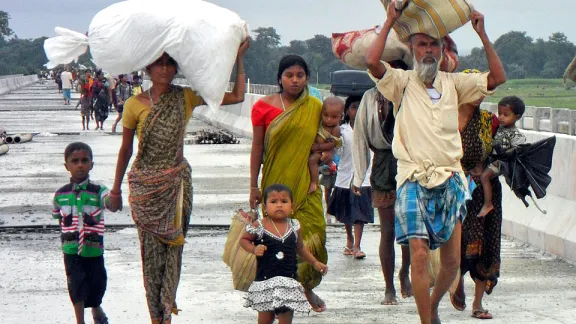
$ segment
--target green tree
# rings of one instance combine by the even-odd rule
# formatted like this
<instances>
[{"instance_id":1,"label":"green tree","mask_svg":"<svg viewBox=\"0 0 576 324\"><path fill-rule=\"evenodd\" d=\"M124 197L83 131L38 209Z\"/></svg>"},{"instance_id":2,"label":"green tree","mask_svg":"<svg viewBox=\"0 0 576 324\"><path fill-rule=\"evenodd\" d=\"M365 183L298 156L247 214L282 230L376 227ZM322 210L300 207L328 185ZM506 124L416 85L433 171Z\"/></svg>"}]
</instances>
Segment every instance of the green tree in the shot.
<instances>
[{"instance_id":1,"label":"green tree","mask_svg":"<svg viewBox=\"0 0 576 324\"><path fill-rule=\"evenodd\" d=\"M277 48L280 44L280 35L277 34L275 28L271 27L261 27L252 31L257 34L256 41L262 46L266 48L272 49Z\"/></svg>"},{"instance_id":2,"label":"green tree","mask_svg":"<svg viewBox=\"0 0 576 324\"><path fill-rule=\"evenodd\" d=\"M308 50L308 47L306 42L305 41L297 40L292 40L289 45L287 49L288 54L289 53L294 54L302 56L306 54Z\"/></svg>"},{"instance_id":3,"label":"green tree","mask_svg":"<svg viewBox=\"0 0 576 324\"><path fill-rule=\"evenodd\" d=\"M9 36L13 34L13 32L9 26L9 23L10 17L8 13L4 11L0 10L0 38L2 38L5 36Z\"/></svg>"},{"instance_id":4,"label":"green tree","mask_svg":"<svg viewBox=\"0 0 576 324\"><path fill-rule=\"evenodd\" d=\"M552 34L549 38L548 42L546 42L546 48L547 58L541 73L541 77L552 78L561 78L566 68L572 60L576 51L576 47L573 43L569 42L565 34L558 32Z\"/></svg>"}]
</instances>

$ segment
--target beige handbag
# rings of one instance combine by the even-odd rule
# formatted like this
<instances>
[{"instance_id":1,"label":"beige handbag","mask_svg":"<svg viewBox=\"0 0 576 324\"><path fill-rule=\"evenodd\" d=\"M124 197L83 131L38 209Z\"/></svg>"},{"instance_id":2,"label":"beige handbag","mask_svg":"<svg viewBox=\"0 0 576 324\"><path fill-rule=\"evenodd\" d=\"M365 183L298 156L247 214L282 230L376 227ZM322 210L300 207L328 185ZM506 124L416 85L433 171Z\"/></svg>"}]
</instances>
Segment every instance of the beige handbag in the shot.
<instances>
[{"instance_id":1,"label":"beige handbag","mask_svg":"<svg viewBox=\"0 0 576 324\"><path fill-rule=\"evenodd\" d=\"M222 259L231 269L234 289L242 291L247 291L251 284L254 280L256 275L256 268L257 264L255 255L244 250L239 243L241 238L246 232L246 225L255 221L258 217L256 211L246 212L240 208L232 218L230 228L224 248Z\"/></svg>"},{"instance_id":2,"label":"beige handbag","mask_svg":"<svg viewBox=\"0 0 576 324\"><path fill-rule=\"evenodd\" d=\"M365 58L368 50L372 45L380 30L379 26L371 28L363 30L332 34L332 50L336 57L345 64L351 67L359 69L367 69ZM388 37L386 47L382 56L382 60L388 62L396 60L403 60L408 66L412 66L412 56L408 47L405 43L399 41L396 32L391 31Z\"/></svg>"},{"instance_id":3,"label":"beige handbag","mask_svg":"<svg viewBox=\"0 0 576 324\"><path fill-rule=\"evenodd\" d=\"M431 287L434 287L441 266L440 255L440 251L441 250L437 249L429 252L429 261L430 259L429 271L431 282ZM450 294L454 294L458 286L461 274L460 268L458 268L457 274L454 280L449 289Z\"/></svg>"},{"instance_id":4,"label":"beige handbag","mask_svg":"<svg viewBox=\"0 0 576 324\"><path fill-rule=\"evenodd\" d=\"M470 20L471 13L474 9L470 2L466 0L403 0L402 4L404 8L400 17L394 25L394 29L397 33L400 40L407 41L411 35L418 33L423 33L431 36L437 39L441 39L465 24ZM389 3L393 0L380 0L386 9Z\"/></svg>"}]
</instances>

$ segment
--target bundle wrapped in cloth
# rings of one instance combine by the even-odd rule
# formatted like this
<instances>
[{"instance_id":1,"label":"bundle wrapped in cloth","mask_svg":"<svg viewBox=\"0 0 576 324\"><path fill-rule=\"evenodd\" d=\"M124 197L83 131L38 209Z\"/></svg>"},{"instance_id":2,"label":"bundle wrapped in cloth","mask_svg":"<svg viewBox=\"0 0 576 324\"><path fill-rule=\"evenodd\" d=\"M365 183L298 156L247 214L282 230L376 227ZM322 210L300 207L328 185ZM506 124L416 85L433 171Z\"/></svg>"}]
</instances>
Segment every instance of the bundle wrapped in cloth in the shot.
<instances>
[{"instance_id":1,"label":"bundle wrapped in cloth","mask_svg":"<svg viewBox=\"0 0 576 324\"><path fill-rule=\"evenodd\" d=\"M332 50L336 57L345 64L356 69L367 69L365 58L368 50L372 45L382 28L377 26L373 28L363 30L332 34ZM386 45L381 60L388 62L398 60L402 60L410 69L413 64L413 58L407 42L400 41L396 32L391 30L387 40ZM443 37L444 49L443 57L440 63L440 71L453 72L456 68L458 64L458 57L457 46L450 36Z\"/></svg>"},{"instance_id":2,"label":"bundle wrapped in cloth","mask_svg":"<svg viewBox=\"0 0 576 324\"><path fill-rule=\"evenodd\" d=\"M465 24L470 20L470 15L474 9L469 0L402 0L395 0L403 9L400 17L394 25L394 29L398 35L398 38L403 41L407 41L411 35L419 33L424 33L437 39L441 39ZM380 0L385 8L394 0Z\"/></svg>"},{"instance_id":3,"label":"bundle wrapped in cloth","mask_svg":"<svg viewBox=\"0 0 576 324\"><path fill-rule=\"evenodd\" d=\"M100 68L114 75L128 73L142 69L156 60L165 52L178 62L179 70L187 79L191 87L198 92L212 109L216 109L222 101L234 64L239 46L248 36L246 23L235 13L229 10L201 0L130 0L116 3L97 13L91 22L87 36L64 28L56 27L56 32L59 36L47 39L43 45L49 61L48 68L74 61L89 48L95 64Z\"/></svg>"},{"instance_id":4,"label":"bundle wrapped in cloth","mask_svg":"<svg viewBox=\"0 0 576 324\"><path fill-rule=\"evenodd\" d=\"M366 69L366 63L365 58L368 50L376 39L381 29L381 26L376 26L372 28L357 31L353 31L342 33L332 33L332 49L337 58L347 65L359 69ZM399 40L395 31L391 31L388 37L386 47L382 56L383 61L403 60L408 66L412 66L412 58L409 47L404 43Z\"/></svg>"},{"instance_id":5,"label":"bundle wrapped in cloth","mask_svg":"<svg viewBox=\"0 0 576 324\"><path fill-rule=\"evenodd\" d=\"M576 56L571 63L569 65L565 71L564 75L563 76L564 83L566 86L566 83L567 79L571 79L572 81L576 82Z\"/></svg>"}]
</instances>

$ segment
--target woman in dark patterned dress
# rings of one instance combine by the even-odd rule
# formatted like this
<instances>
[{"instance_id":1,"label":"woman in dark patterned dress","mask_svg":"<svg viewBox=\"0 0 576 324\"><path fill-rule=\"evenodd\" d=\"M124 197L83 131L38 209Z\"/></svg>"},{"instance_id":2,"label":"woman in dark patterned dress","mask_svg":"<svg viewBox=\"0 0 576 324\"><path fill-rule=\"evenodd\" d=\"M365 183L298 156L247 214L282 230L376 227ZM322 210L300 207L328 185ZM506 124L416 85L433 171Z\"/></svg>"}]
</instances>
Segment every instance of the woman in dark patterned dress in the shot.
<instances>
[{"instance_id":1,"label":"woman in dark patterned dress","mask_svg":"<svg viewBox=\"0 0 576 324\"><path fill-rule=\"evenodd\" d=\"M483 203L483 192L479 177L486 166L488 154L492 151L492 139L498 126L498 118L493 114L479 108L482 99L472 103L462 105L459 110L459 122L464 154L461 162L464 172L469 174L477 186L471 194L473 199L467 202L467 216L464 221L462 229L461 274L456 291L450 294L452 304L458 310L463 311L466 307L464 288L463 282L465 273L469 272L475 283L475 289L472 316L481 319L491 319L492 315L482 305L483 293L490 294L497 283L499 275L502 214L502 194L501 185L497 176L492 180L493 200L494 210L484 217L477 217Z\"/></svg>"}]
</instances>

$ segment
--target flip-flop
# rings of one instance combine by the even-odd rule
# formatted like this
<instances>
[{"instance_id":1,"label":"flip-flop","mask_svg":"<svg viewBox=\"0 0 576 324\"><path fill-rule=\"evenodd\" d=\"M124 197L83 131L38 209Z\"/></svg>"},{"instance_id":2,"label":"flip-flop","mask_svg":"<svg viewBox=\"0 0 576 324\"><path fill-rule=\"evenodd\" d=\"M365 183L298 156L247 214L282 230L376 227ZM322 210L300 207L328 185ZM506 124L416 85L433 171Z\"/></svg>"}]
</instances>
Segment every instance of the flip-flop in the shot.
<instances>
[{"instance_id":1,"label":"flip-flop","mask_svg":"<svg viewBox=\"0 0 576 324\"><path fill-rule=\"evenodd\" d=\"M450 300L454 308L459 311L464 311L466 308L466 304L465 299L460 298L455 295L457 294L450 293Z\"/></svg>"},{"instance_id":2,"label":"flip-flop","mask_svg":"<svg viewBox=\"0 0 576 324\"><path fill-rule=\"evenodd\" d=\"M356 251L354 254L354 258L357 259L362 259L366 258L366 254L364 252L360 251Z\"/></svg>"},{"instance_id":3,"label":"flip-flop","mask_svg":"<svg viewBox=\"0 0 576 324\"><path fill-rule=\"evenodd\" d=\"M352 248L345 247L344 250L343 254L349 256L355 255L355 254Z\"/></svg>"},{"instance_id":4,"label":"flip-flop","mask_svg":"<svg viewBox=\"0 0 576 324\"><path fill-rule=\"evenodd\" d=\"M477 319L485 320L486 319L493 319L493 317L489 312L488 310L482 309L477 309L473 311L471 316Z\"/></svg>"}]
</instances>

